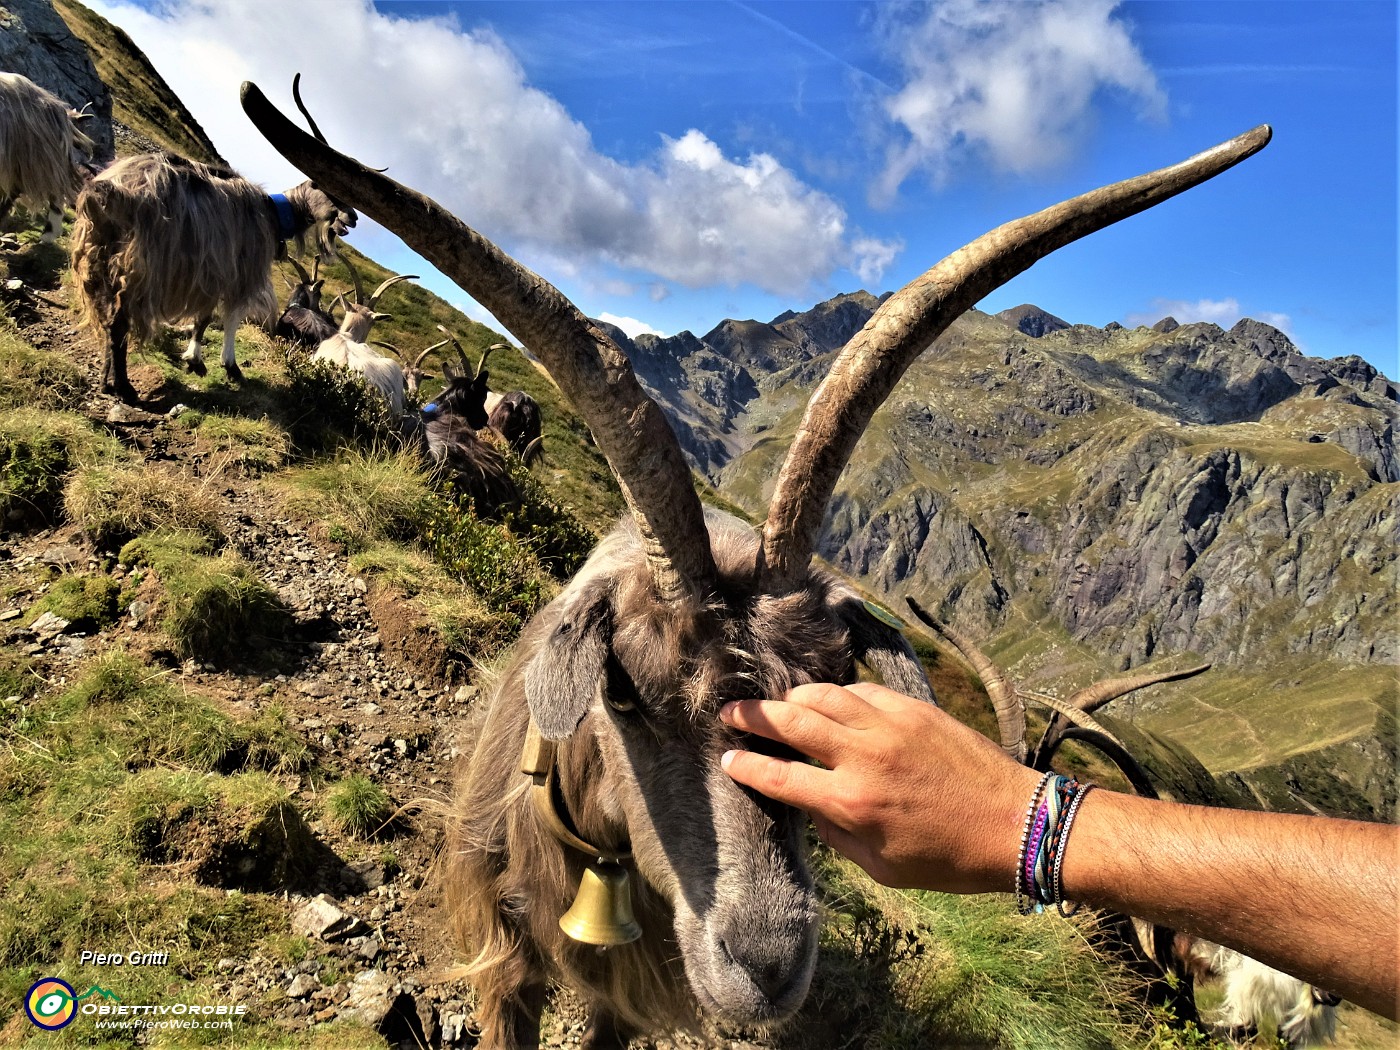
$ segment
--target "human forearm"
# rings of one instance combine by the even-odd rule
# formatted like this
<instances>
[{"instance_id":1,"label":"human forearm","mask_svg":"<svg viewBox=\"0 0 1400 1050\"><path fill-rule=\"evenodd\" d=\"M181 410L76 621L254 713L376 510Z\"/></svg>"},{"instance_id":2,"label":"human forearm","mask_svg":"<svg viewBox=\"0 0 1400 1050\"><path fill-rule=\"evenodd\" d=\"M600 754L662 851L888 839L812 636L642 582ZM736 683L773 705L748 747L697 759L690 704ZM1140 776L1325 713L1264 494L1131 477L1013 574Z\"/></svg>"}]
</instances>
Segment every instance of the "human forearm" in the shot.
<instances>
[{"instance_id":1,"label":"human forearm","mask_svg":"<svg viewBox=\"0 0 1400 1050\"><path fill-rule=\"evenodd\" d=\"M1400 831L1395 826L1280 814L1256 813L1162 803L1099 790L1085 798L1063 863L1065 896L1150 920L1225 945L1387 1016L1395 1017L1400 989L1400 937L1397 933L1397 862L1400 858Z\"/></svg>"}]
</instances>

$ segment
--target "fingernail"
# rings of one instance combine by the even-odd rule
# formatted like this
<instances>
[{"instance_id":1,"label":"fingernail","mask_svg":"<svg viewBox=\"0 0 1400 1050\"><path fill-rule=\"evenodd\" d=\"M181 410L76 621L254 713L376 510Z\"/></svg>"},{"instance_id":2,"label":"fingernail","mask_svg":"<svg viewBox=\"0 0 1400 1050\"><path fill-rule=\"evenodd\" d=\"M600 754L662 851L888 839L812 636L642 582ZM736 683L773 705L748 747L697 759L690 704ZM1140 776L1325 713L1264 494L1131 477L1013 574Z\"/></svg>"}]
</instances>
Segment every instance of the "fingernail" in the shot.
<instances>
[{"instance_id":1,"label":"fingernail","mask_svg":"<svg viewBox=\"0 0 1400 1050\"><path fill-rule=\"evenodd\" d=\"M732 701L723 705L719 713L720 720L728 724L732 724L732 710L737 706L737 701Z\"/></svg>"},{"instance_id":2,"label":"fingernail","mask_svg":"<svg viewBox=\"0 0 1400 1050\"><path fill-rule=\"evenodd\" d=\"M721 756L720 763L722 770L728 771L735 755L738 753L734 750L728 750Z\"/></svg>"}]
</instances>

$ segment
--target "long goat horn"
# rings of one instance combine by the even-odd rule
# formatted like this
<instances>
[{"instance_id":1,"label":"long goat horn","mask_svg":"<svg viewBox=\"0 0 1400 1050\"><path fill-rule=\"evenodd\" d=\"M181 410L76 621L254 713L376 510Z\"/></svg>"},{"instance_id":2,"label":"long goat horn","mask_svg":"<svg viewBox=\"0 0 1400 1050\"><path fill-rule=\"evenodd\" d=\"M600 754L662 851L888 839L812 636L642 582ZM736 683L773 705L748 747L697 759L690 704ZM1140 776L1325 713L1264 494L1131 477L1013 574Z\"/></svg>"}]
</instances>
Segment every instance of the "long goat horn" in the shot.
<instances>
[{"instance_id":1,"label":"long goat horn","mask_svg":"<svg viewBox=\"0 0 1400 1050\"><path fill-rule=\"evenodd\" d=\"M317 140L323 144L328 144L326 139L315 122L302 100L299 89L301 75L299 71L294 75L293 86L293 95L296 106L305 118L312 133Z\"/></svg>"},{"instance_id":2,"label":"long goat horn","mask_svg":"<svg viewBox=\"0 0 1400 1050\"><path fill-rule=\"evenodd\" d=\"M500 249L434 202L320 143L285 118L255 86L245 81L240 94L245 113L278 151L329 193L344 197L397 235L484 306L523 344L531 346L584 420L611 465L640 532L654 584L664 601L679 601L690 593L709 593L717 577L701 504L678 442L659 407L643 391L624 352L553 286L509 258Z\"/></svg>"},{"instance_id":3,"label":"long goat horn","mask_svg":"<svg viewBox=\"0 0 1400 1050\"><path fill-rule=\"evenodd\" d=\"M1026 756L1026 714L1024 704L1016 687L992 661L967 637L952 627L937 620L924 610L914 598L906 596L906 602L917 617L956 649L979 676L996 713L1003 751L1023 764Z\"/></svg>"},{"instance_id":4,"label":"long goat horn","mask_svg":"<svg viewBox=\"0 0 1400 1050\"><path fill-rule=\"evenodd\" d=\"M1212 665L1208 663L1176 671L1104 680L1075 691L1063 702L1065 706L1090 715L1108 703L1129 693L1151 685L1190 678L1209 670ZM1057 750L1070 722L1077 721L1066 712L1057 710L1048 721L1044 731L1032 754L1032 762L1038 761L1042 755L1052 754Z\"/></svg>"},{"instance_id":5,"label":"long goat horn","mask_svg":"<svg viewBox=\"0 0 1400 1050\"><path fill-rule=\"evenodd\" d=\"M345 266L350 276L355 294L355 303L361 305L365 305L363 286L358 272L352 263L348 255L344 255L341 260Z\"/></svg>"},{"instance_id":6,"label":"long goat horn","mask_svg":"<svg viewBox=\"0 0 1400 1050\"><path fill-rule=\"evenodd\" d=\"M1262 149L1271 137L1271 129L1264 125L1178 164L1093 191L999 227L958 250L890 297L843 349L810 402L776 483L763 531L761 579L766 589L782 591L796 586L804 576L835 485L863 431L909 366L954 320L996 288L1062 246L1148 208L1213 177Z\"/></svg>"},{"instance_id":7,"label":"long goat horn","mask_svg":"<svg viewBox=\"0 0 1400 1050\"><path fill-rule=\"evenodd\" d=\"M397 275L389 278L382 282L371 295L366 305L372 310L381 296L387 289L395 284L406 281L419 279L417 275Z\"/></svg>"},{"instance_id":8,"label":"long goat horn","mask_svg":"<svg viewBox=\"0 0 1400 1050\"><path fill-rule=\"evenodd\" d=\"M475 372L459 340L443 324L437 324L438 330L444 334L451 343L460 362L463 377L474 376Z\"/></svg>"},{"instance_id":9,"label":"long goat horn","mask_svg":"<svg viewBox=\"0 0 1400 1050\"><path fill-rule=\"evenodd\" d=\"M447 340L443 340L426 347L414 360L412 366L413 370L418 370L429 353L449 344Z\"/></svg>"},{"instance_id":10,"label":"long goat horn","mask_svg":"<svg viewBox=\"0 0 1400 1050\"><path fill-rule=\"evenodd\" d=\"M485 369L487 361L492 352L499 349L509 349L509 344L501 343L495 343L490 345L484 350L479 363L476 369L475 375L479 380Z\"/></svg>"},{"instance_id":11,"label":"long goat horn","mask_svg":"<svg viewBox=\"0 0 1400 1050\"><path fill-rule=\"evenodd\" d=\"M313 278L309 275L303 266L288 254L287 260L294 268L297 272L303 284L307 286L308 290L313 282Z\"/></svg>"}]
</instances>

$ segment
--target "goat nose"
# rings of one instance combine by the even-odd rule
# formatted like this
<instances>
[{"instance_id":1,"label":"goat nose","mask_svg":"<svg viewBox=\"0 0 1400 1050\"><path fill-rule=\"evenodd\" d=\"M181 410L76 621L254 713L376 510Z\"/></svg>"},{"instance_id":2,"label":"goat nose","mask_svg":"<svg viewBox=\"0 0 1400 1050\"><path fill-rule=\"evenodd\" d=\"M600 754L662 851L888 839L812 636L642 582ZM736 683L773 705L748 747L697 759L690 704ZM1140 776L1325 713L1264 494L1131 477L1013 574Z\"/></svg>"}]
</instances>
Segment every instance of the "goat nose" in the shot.
<instances>
[{"instance_id":1,"label":"goat nose","mask_svg":"<svg viewBox=\"0 0 1400 1050\"><path fill-rule=\"evenodd\" d=\"M770 1002L777 1002L783 999L797 977L789 959L776 957L755 945L748 945L741 941L721 939L719 945L726 958L742 970Z\"/></svg>"}]
</instances>

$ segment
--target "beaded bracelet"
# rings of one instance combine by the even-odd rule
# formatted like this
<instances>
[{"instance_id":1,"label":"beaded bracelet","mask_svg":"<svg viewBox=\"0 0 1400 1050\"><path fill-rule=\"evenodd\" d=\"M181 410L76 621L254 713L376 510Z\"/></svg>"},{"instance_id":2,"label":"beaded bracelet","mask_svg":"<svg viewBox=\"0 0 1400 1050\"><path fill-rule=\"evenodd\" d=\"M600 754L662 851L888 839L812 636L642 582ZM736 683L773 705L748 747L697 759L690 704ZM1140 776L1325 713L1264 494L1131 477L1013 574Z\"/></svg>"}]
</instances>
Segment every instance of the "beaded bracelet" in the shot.
<instances>
[{"instance_id":1,"label":"beaded bracelet","mask_svg":"<svg viewBox=\"0 0 1400 1050\"><path fill-rule=\"evenodd\" d=\"M1052 903L1065 916L1073 914L1073 910L1065 911L1062 893L1062 865L1069 834L1083 797L1093 785L1081 785L1077 780L1055 774L1052 770L1043 776L1032 795L1024 820L1015 880L1015 896L1020 914L1030 914Z\"/></svg>"}]
</instances>

